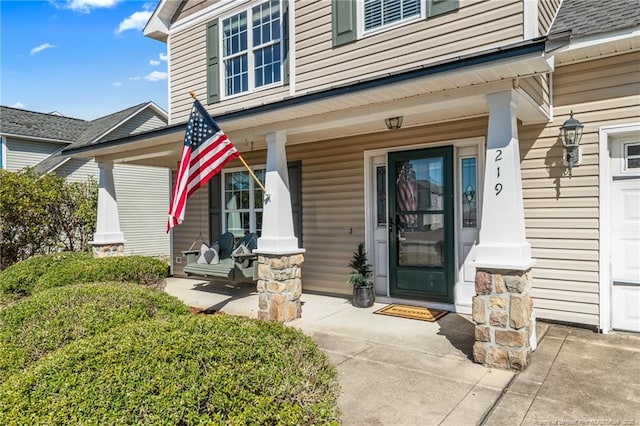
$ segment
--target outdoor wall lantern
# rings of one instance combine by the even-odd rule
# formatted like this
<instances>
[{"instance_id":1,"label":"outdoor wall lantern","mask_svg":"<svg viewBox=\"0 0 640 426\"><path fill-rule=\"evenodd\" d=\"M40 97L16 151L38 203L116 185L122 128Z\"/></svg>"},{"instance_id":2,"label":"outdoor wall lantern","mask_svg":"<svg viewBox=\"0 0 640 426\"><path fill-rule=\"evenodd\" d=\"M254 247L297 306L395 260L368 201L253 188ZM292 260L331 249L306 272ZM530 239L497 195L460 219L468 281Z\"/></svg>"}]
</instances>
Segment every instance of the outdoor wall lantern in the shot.
<instances>
[{"instance_id":1,"label":"outdoor wall lantern","mask_svg":"<svg viewBox=\"0 0 640 426\"><path fill-rule=\"evenodd\" d=\"M570 178L572 175L572 168L577 165L581 164L582 150L579 144L582 136L583 128L584 127L577 119L573 118L573 111L571 111L570 118L564 122L561 128L564 146L566 154L564 160L568 167Z\"/></svg>"},{"instance_id":2,"label":"outdoor wall lantern","mask_svg":"<svg viewBox=\"0 0 640 426\"><path fill-rule=\"evenodd\" d=\"M385 123L387 127L389 130L400 129L402 125L403 119L402 115L397 117L393 117L387 118L385 119Z\"/></svg>"}]
</instances>

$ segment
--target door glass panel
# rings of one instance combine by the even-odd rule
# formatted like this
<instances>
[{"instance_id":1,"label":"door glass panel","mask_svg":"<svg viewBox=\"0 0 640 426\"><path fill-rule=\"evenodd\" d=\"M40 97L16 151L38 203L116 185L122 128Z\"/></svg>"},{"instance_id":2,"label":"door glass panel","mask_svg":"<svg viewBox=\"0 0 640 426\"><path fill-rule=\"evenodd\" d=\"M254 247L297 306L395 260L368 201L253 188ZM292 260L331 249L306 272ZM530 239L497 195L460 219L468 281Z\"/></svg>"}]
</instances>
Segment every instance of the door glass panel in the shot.
<instances>
[{"instance_id":1,"label":"door glass panel","mask_svg":"<svg viewBox=\"0 0 640 426\"><path fill-rule=\"evenodd\" d=\"M477 207L476 184L476 159L475 157L461 159L461 188L462 198L461 202L462 208L462 224L463 228L477 228Z\"/></svg>"},{"instance_id":2,"label":"door glass panel","mask_svg":"<svg viewBox=\"0 0 640 426\"><path fill-rule=\"evenodd\" d=\"M416 159L398 162L396 169L397 171L396 181L397 189L397 208L401 211L416 211L425 210L430 211L439 210L443 210L444 203L443 184L443 161L442 157L436 157L432 158ZM417 218L413 215L407 215L406 220L409 227L415 226Z\"/></svg>"},{"instance_id":3,"label":"door glass panel","mask_svg":"<svg viewBox=\"0 0 640 426\"><path fill-rule=\"evenodd\" d=\"M398 262L399 266L406 266L441 267L444 265L444 214L415 214L417 226L410 229L398 229L398 243L399 251ZM400 220L400 214L397 219Z\"/></svg>"},{"instance_id":4,"label":"door glass panel","mask_svg":"<svg viewBox=\"0 0 640 426\"><path fill-rule=\"evenodd\" d=\"M376 166L376 211L377 225L378 227L382 226L382 227L386 226L386 166Z\"/></svg>"}]
</instances>

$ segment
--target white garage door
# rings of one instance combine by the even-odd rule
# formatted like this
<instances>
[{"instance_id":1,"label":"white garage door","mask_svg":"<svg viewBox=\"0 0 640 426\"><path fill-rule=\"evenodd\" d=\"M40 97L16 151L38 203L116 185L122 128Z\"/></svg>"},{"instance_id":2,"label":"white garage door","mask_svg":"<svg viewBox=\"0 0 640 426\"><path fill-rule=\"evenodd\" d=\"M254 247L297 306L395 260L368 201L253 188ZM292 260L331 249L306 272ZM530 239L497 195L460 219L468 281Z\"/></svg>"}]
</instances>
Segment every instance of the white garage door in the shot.
<instances>
[{"instance_id":1,"label":"white garage door","mask_svg":"<svg viewBox=\"0 0 640 426\"><path fill-rule=\"evenodd\" d=\"M640 332L640 137L636 136L632 138L628 137L611 139L610 152L610 164L611 176L610 180L611 236L612 321L612 325L614 329Z\"/></svg>"}]
</instances>

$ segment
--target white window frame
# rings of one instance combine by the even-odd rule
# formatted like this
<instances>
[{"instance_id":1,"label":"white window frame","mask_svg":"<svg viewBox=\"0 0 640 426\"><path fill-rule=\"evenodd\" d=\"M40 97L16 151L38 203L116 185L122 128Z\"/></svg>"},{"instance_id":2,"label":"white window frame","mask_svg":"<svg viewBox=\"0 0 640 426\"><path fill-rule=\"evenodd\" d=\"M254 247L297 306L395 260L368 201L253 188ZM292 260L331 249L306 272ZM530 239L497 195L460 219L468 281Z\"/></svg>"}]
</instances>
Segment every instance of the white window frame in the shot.
<instances>
[{"instance_id":1,"label":"white window frame","mask_svg":"<svg viewBox=\"0 0 640 426\"><path fill-rule=\"evenodd\" d=\"M249 212L249 232L255 233L258 226L257 221L256 212L263 212L265 208L257 209L255 207L255 192L257 185L254 179L250 175L248 176L249 182L249 209L242 209L228 210L226 204L226 185L227 175L239 172L244 172L248 173L247 169L243 167L239 167L235 168L226 168L221 171L221 220L223 232L227 232L227 213L231 211L244 212ZM261 166L252 167L253 172L265 171L265 179L266 177L266 165L259 165Z\"/></svg>"},{"instance_id":2,"label":"white window frame","mask_svg":"<svg viewBox=\"0 0 640 426\"><path fill-rule=\"evenodd\" d=\"M634 142L629 142L623 143L622 150L623 148L623 159L622 157L623 164L621 170L622 174L636 174L640 172L640 168L629 168L628 163L629 159L639 159L640 155L636 154L629 157L627 147L630 146L640 146L640 142L636 141L632 141Z\"/></svg>"},{"instance_id":3,"label":"white window frame","mask_svg":"<svg viewBox=\"0 0 640 426\"><path fill-rule=\"evenodd\" d=\"M221 100L230 99L241 96L275 87L283 86L284 60L284 35L283 8L282 1L279 2L280 36L278 43L280 43L280 79L279 81L258 87L255 86L255 79L256 73L254 56L256 51L277 43L274 40L254 47L253 44L253 8L268 2L271 0L262 0L253 2L243 8L235 9L231 12L220 17L218 26L219 36L219 50L220 54L219 69L219 79ZM240 14L244 11L247 15L247 50L248 90L230 95L226 95L226 77L225 60L240 55L239 53L233 54L228 56L224 56L224 20L236 15Z\"/></svg>"},{"instance_id":4,"label":"white window frame","mask_svg":"<svg viewBox=\"0 0 640 426\"><path fill-rule=\"evenodd\" d=\"M357 32L357 38L359 39L382 33L392 29L404 26L411 23L426 19L426 9L424 0L419 2L420 14L401 20L373 29L365 31L364 14L364 1L357 1L357 15L358 19Z\"/></svg>"}]
</instances>

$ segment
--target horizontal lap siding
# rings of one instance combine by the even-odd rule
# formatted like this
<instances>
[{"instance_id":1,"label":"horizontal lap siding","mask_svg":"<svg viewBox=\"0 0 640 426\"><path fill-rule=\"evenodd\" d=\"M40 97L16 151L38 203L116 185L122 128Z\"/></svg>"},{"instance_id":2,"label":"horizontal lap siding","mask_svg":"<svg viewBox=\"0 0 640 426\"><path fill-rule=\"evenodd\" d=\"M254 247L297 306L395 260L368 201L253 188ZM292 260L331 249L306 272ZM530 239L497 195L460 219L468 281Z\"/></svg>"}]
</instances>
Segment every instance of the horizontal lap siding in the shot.
<instances>
[{"instance_id":1,"label":"horizontal lap siding","mask_svg":"<svg viewBox=\"0 0 640 426\"><path fill-rule=\"evenodd\" d=\"M383 75L420 65L448 59L521 40L522 36L522 2L518 0L493 2L462 1L458 12L416 22L361 39L353 43L336 48L332 48L331 1L296 1L296 57L297 65L296 76L297 84L296 91L301 93Z\"/></svg>"},{"instance_id":2,"label":"horizontal lap siding","mask_svg":"<svg viewBox=\"0 0 640 426\"><path fill-rule=\"evenodd\" d=\"M6 147L6 152L5 165L7 170L16 171L26 167L30 167L47 158L51 154L67 144L61 144L33 141L18 140L8 137L5 139Z\"/></svg>"},{"instance_id":3,"label":"horizontal lap siding","mask_svg":"<svg viewBox=\"0 0 640 426\"><path fill-rule=\"evenodd\" d=\"M598 132L601 126L637 122L640 118L640 86L637 82L637 73L640 62L640 55L628 54L557 68L554 74L554 122L544 126L525 126L520 129L524 204L528 239L532 246L532 253L537 262L534 268L534 286L533 293L537 317L586 324L597 326L599 322L599 205ZM560 137L560 126L568 119L571 109L585 127L581 144L583 148L583 165L573 168L573 177L569 178L562 161L563 147Z\"/></svg>"},{"instance_id":4,"label":"horizontal lap siding","mask_svg":"<svg viewBox=\"0 0 640 426\"><path fill-rule=\"evenodd\" d=\"M349 273L348 263L359 242L365 240L364 185L364 151L374 149L442 141L459 138L486 137L487 119L475 119L438 125L330 140L308 144L287 146L287 156L290 161L302 161L303 238L306 251L303 267L303 290L348 294L352 289L345 283Z\"/></svg>"},{"instance_id":5,"label":"horizontal lap siding","mask_svg":"<svg viewBox=\"0 0 640 426\"><path fill-rule=\"evenodd\" d=\"M165 126L167 124L165 120L152 110L147 108L115 129L99 141L109 140L113 140L133 134L151 130L156 128Z\"/></svg>"}]
</instances>

